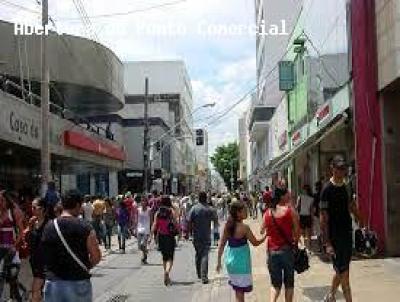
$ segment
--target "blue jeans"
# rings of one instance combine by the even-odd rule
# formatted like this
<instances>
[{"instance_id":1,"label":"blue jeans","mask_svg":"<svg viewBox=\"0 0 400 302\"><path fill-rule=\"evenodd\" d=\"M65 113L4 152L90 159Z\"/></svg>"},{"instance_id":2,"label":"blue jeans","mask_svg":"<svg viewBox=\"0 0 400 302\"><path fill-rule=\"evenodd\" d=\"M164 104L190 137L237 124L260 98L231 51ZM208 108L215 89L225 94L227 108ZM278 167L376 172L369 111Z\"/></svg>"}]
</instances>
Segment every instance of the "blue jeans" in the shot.
<instances>
[{"instance_id":1,"label":"blue jeans","mask_svg":"<svg viewBox=\"0 0 400 302\"><path fill-rule=\"evenodd\" d=\"M99 243L100 244L105 243L106 239L105 238L105 227L104 223L101 218L97 217L96 216L93 220L92 225L94 230L96 234L97 239Z\"/></svg>"},{"instance_id":2,"label":"blue jeans","mask_svg":"<svg viewBox=\"0 0 400 302\"><path fill-rule=\"evenodd\" d=\"M44 301L47 302L91 302L93 298L92 295L92 286L90 280L69 281L65 280L46 280L44 287Z\"/></svg>"},{"instance_id":3,"label":"blue jeans","mask_svg":"<svg viewBox=\"0 0 400 302\"><path fill-rule=\"evenodd\" d=\"M282 250L274 251L268 251L268 267L272 284L274 288L280 289L282 286L282 282L285 286L285 289L292 289L294 286L294 255L292 249L288 248Z\"/></svg>"},{"instance_id":4,"label":"blue jeans","mask_svg":"<svg viewBox=\"0 0 400 302\"><path fill-rule=\"evenodd\" d=\"M125 250L125 242L128 235L128 229L127 225L122 225L118 224L118 237L119 249Z\"/></svg>"}]
</instances>

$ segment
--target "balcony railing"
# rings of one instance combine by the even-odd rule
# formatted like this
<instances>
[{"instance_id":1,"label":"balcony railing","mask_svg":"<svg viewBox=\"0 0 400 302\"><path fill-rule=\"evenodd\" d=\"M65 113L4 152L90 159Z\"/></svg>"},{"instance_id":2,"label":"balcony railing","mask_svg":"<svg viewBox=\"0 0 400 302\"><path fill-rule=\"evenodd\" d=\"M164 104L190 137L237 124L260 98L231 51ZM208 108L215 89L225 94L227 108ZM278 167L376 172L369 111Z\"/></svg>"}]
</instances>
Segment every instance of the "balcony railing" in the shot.
<instances>
[{"instance_id":1,"label":"balcony railing","mask_svg":"<svg viewBox=\"0 0 400 302\"><path fill-rule=\"evenodd\" d=\"M72 122L76 125L91 132L110 140L114 141L114 135L109 127L104 128L104 127L94 124L93 124L86 119L78 116L73 112L57 104L50 102L49 107L49 111L54 114L64 119L68 120ZM20 85L9 79L4 75L0 75L0 90L1 90L16 97L20 100L37 107L41 107L41 97L33 92L28 90Z\"/></svg>"}]
</instances>

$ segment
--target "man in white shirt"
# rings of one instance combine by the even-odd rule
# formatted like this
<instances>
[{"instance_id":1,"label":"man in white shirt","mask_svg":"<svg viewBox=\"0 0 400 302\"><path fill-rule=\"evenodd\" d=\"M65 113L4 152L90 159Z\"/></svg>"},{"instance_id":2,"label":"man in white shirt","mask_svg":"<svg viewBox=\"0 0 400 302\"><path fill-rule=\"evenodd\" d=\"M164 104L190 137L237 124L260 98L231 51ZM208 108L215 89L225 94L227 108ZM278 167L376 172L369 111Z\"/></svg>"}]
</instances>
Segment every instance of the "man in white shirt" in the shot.
<instances>
[{"instance_id":1,"label":"man in white shirt","mask_svg":"<svg viewBox=\"0 0 400 302\"><path fill-rule=\"evenodd\" d=\"M147 264L148 247L147 246L149 239L150 232L151 226L151 210L149 206L148 208L148 203L147 198L143 197L142 202L141 200L141 205L138 209L137 214L137 231L138 247L142 252L142 264Z\"/></svg>"},{"instance_id":2,"label":"man in white shirt","mask_svg":"<svg viewBox=\"0 0 400 302\"><path fill-rule=\"evenodd\" d=\"M304 244L310 251L311 245L311 240L312 220L312 216L314 212L314 200L311 189L310 185L304 185L303 187L302 194L298 197L297 202L297 208L300 218L300 224L302 235L304 240Z\"/></svg>"},{"instance_id":3,"label":"man in white shirt","mask_svg":"<svg viewBox=\"0 0 400 302\"><path fill-rule=\"evenodd\" d=\"M91 197L87 195L84 198L84 202L82 205L82 212L84 221L90 224L92 224L93 218L93 210L94 210L93 206L91 202Z\"/></svg>"}]
</instances>

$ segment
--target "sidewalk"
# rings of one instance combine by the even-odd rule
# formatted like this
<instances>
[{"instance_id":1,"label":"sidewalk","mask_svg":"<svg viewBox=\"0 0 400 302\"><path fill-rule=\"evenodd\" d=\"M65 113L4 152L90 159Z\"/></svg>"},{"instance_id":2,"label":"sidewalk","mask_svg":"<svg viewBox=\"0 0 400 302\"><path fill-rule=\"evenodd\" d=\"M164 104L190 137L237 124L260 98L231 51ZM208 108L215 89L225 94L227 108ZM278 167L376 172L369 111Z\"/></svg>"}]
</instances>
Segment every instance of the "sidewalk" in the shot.
<instances>
[{"instance_id":1,"label":"sidewalk","mask_svg":"<svg viewBox=\"0 0 400 302\"><path fill-rule=\"evenodd\" d=\"M399 301L400 293L400 260L394 259L369 259L353 261L351 268L351 280L353 295L353 301L368 302L373 302L380 301L391 302ZM331 264L322 262L317 256L310 257L310 270L300 275L296 275L295 302L322 301L329 288L331 278L333 274L333 270ZM266 257L265 246L263 245L257 248L251 247L252 255L254 286L254 291L246 296L246 301L255 302L264 302L269 301L270 293L270 282L266 262ZM193 302L198 301L207 301L226 302L234 301L234 295L227 282L226 276L216 276L214 272L216 252L212 253L210 264L210 272L214 274L212 288L209 292L202 293L203 300L192 300ZM248 222L256 235L259 235L259 222L250 220ZM337 297L337 301L344 301L343 296L339 290ZM283 295L280 301L284 301Z\"/></svg>"}]
</instances>

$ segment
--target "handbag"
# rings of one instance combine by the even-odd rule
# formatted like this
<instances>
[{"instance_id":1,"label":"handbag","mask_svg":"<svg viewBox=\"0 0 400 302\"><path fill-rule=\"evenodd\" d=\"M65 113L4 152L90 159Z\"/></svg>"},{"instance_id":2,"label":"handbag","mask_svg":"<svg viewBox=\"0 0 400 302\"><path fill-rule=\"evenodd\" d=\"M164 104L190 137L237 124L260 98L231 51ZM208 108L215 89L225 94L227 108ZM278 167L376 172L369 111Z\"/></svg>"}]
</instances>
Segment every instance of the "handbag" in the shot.
<instances>
[{"instance_id":1,"label":"handbag","mask_svg":"<svg viewBox=\"0 0 400 302\"><path fill-rule=\"evenodd\" d=\"M270 210L273 222L281 236L282 236L291 249L292 249L294 257L294 268L297 273L300 274L306 271L310 268L309 263L309 259L307 251L305 248L301 249L294 245L293 241L289 240L287 236L283 230L278 224L272 212L272 210Z\"/></svg>"},{"instance_id":2,"label":"handbag","mask_svg":"<svg viewBox=\"0 0 400 302\"><path fill-rule=\"evenodd\" d=\"M58 219L54 219L53 221L57 234L65 248L74 261L86 272L89 273L89 269L77 256L72 250L68 244L60 230L57 220Z\"/></svg>"}]
</instances>

